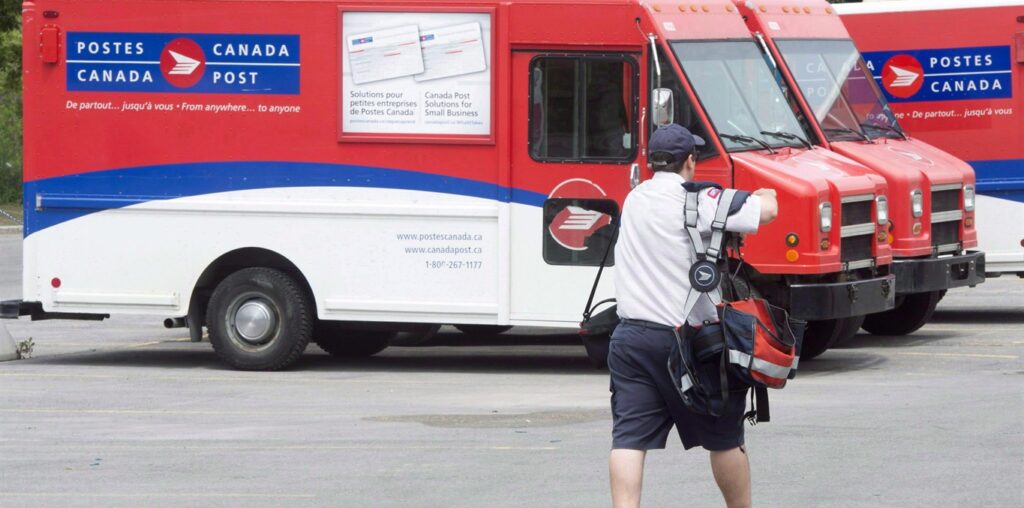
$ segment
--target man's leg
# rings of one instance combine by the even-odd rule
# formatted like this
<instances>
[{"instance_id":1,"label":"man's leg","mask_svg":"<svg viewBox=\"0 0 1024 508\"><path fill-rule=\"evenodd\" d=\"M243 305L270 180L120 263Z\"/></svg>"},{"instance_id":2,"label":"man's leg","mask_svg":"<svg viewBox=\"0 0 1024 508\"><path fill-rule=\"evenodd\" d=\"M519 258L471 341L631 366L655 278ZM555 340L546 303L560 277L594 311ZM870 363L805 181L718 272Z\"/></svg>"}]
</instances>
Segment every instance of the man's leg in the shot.
<instances>
[{"instance_id":1,"label":"man's leg","mask_svg":"<svg viewBox=\"0 0 1024 508\"><path fill-rule=\"evenodd\" d=\"M726 451L711 451L710 456L711 464L714 477L725 499L728 508L747 508L751 506L751 479L749 463L743 446Z\"/></svg>"},{"instance_id":2,"label":"man's leg","mask_svg":"<svg viewBox=\"0 0 1024 508\"><path fill-rule=\"evenodd\" d=\"M610 454L609 463L613 508L636 508L640 506L640 502L645 456L646 452L641 450L623 449L613 449Z\"/></svg>"}]
</instances>

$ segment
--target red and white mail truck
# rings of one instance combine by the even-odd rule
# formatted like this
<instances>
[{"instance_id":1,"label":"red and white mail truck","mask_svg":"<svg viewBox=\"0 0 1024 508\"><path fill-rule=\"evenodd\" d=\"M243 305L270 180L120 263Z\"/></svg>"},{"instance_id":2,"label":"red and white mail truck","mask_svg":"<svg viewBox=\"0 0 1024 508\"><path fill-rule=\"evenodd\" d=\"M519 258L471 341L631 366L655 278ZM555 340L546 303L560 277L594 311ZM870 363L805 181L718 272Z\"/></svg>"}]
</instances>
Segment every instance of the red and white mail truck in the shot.
<instances>
[{"instance_id":1,"label":"red and white mail truck","mask_svg":"<svg viewBox=\"0 0 1024 508\"><path fill-rule=\"evenodd\" d=\"M734 261L744 260L753 288L810 323L805 357L820 354L834 335L848 332L851 317L892 309L895 295L885 214L886 180L839 153L810 146L804 124L792 109L731 0L681 1L531 1L37 0L24 2L25 218L23 301L4 304L4 316L98 318L112 313L163 314L201 339L204 326L219 357L238 369L276 369L292 364L312 340L334 355L365 355L381 351L397 330L435 324L575 327L609 238L609 223L630 188L649 176L646 143L654 127L674 120L710 141L700 155L698 177L743 189L777 188L781 218L748 239ZM598 298L613 296L612 277L603 278Z\"/></svg>"},{"instance_id":2,"label":"red and white mail truck","mask_svg":"<svg viewBox=\"0 0 1024 508\"><path fill-rule=\"evenodd\" d=\"M903 0L835 6L901 125L916 137L970 163L977 176L975 204L979 247L986 255L986 271L995 275L1006 273L1024 277L1024 111L1024 2L1017 0Z\"/></svg>"},{"instance_id":3,"label":"red and white mail truck","mask_svg":"<svg viewBox=\"0 0 1024 508\"><path fill-rule=\"evenodd\" d=\"M896 309L866 316L862 328L879 335L903 335L917 330L927 322L947 289L977 285L985 280L985 253L971 250L977 246L974 171L965 162L905 132L835 11L825 0L760 0L756 2L734 0L755 37L759 40L785 86L810 123L815 139L823 146L859 162L886 178L889 189L889 242L894 255L893 272L896 276ZM899 86L883 80L882 86Z\"/></svg>"}]
</instances>

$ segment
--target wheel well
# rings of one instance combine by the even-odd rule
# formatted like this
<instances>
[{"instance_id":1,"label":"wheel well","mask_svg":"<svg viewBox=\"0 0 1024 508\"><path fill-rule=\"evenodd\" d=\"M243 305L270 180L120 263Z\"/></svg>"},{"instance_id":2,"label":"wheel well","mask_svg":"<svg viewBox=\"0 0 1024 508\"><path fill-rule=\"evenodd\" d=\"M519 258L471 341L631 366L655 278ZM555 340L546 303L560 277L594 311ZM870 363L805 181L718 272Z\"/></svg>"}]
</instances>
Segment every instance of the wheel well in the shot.
<instances>
[{"instance_id":1,"label":"wheel well","mask_svg":"<svg viewBox=\"0 0 1024 508\"><path fill-rule=\"evenodd\" d=\"M261 267L277 269L290 275L297 281L316 309L315 298L308 281L296 265L283 256L276 252L261 248L250 247L234 250L219 257L206 268L199 278L193 290L190 300L189 315L193 322L205 323L206 308L210 298L217 285L229 275L239 270L252 267Z\"/></svg>"}]
</instances>

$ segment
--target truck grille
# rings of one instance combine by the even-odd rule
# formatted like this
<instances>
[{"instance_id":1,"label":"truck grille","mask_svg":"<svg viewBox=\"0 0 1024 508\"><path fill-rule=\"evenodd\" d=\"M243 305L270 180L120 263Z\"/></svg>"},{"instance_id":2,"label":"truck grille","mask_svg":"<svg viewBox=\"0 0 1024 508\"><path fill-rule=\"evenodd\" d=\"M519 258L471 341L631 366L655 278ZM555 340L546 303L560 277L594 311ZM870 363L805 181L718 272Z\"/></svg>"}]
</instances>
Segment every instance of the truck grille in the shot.
<instances>
[{"instance_id":1,"label":"truck grille","mask_svg":"<svg viewBox=\"0 0 1024 508\"><path fill-rule=\"evenodd\" d=\"M953 222L932 223L932 246L945 246L959 243L959 238L960 224L957 220Z\"/></svg>"},{"instance_id":2,"label":"truck grille","mask_svg":"<svg viewBox=\"0 0 1024 508\"><path fill-rule=\"evenodd\" d=\"M875 224L872 217L874 201L874 195L844 196L841 211L841 262L849 264L849 269L855 269L854 265L865 266L870 266L873 256L873 248L875 228Z\"/></svg>"},{"instance_id":3,"label":"truck grille","mask_svg":"<svg viewBox=\"0 0 1024 508\"><path fill-rule=\"evenodd\" d=\"M842 262L847 263L854 261L858 261L872 258L873 235L864 235L845 238L842 239L841 248L841 258Z\"/></svg>"},{"instance_id":4,"label":"truck grille","mask_svg":"<svg viewBox=\"0 0 1024 508\"><path fill-rule=\"evenodd\" d=\"M873 199L855 202L850 202L842 204L842 209L841 226L847 226L868 223L872 223L872 211Z\"/></svg>"},{"instance_id":5,"label":"truck grille","mask_svg":"<svg viewBox=\"0 0 1024 508\"><path fill-rule=\"evenodd\" d=\"M931 208L933 213L938 212L952 211L960 209L960 189L955 189L953 190L942 190L932 192Z\"/></svg>"}]
</instances>

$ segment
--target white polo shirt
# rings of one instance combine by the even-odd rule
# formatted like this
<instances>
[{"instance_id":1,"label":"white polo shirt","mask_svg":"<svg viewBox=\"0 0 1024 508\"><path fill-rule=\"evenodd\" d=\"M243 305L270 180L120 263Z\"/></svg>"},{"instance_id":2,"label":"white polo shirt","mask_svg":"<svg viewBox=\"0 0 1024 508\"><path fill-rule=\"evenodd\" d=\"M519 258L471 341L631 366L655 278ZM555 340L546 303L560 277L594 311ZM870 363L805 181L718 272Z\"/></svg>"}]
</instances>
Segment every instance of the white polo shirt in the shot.
<instances>
[{"instance_id":1,"label":"white polo shirt","mask_svg":"<svg viewBox=\"0 0 1024 508\"><path fill-rule=\"evenodd\" d=\"M622 318L642 320L675 327L684 322L684 304L690 289L689 272L694 257L693 248L685 229L684 211L686 192L682 185L685 181L679 174L667 172L656 172L653 178L638 185L626 198L623 207L619 235L615 251L615 283L618 315ZM727 219L726 230L738 233L755 233L760 223L761 199L751 195L741 209ZM700 193L698 204L698 227L706 247L711 235L711 224L718 208L719 190L707 189ZM698 325L705 321L718 321L714 304L702 297L688 318L691 325ZM710 293L716 304L721 300L720 291Z\"/></svg>"}]
</instances>

